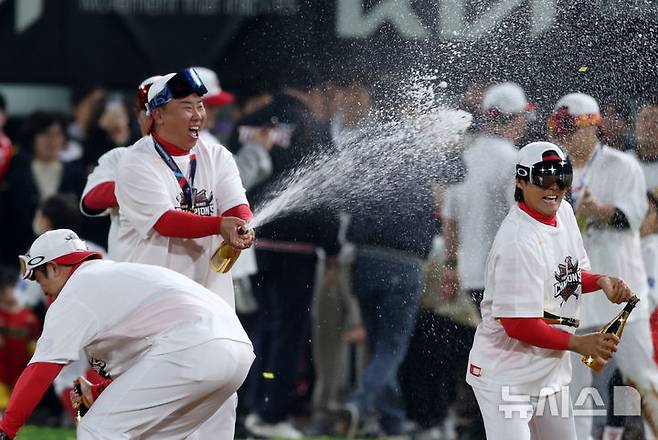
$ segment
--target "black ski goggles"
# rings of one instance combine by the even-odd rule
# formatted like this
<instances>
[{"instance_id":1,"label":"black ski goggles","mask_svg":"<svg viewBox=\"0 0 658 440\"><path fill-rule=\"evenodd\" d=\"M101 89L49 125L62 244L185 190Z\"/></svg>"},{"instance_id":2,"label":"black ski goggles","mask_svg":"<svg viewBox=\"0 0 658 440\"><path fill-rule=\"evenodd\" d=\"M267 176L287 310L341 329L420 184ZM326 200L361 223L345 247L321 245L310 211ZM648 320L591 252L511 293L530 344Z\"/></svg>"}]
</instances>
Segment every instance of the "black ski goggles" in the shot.
<instances>
[{"instance_id":1,"label":"black ski goggles","mask_svg":"<svg viewBox=\"0 0 658 440\"><path fill-rule=\"evenodd\" d=\"M516 178L527 181L544 189L550 189L555 183L562 190L571 187L573 178L573 170L569 158L565 160L551 160L539 162L535 164L530 168L522 165L516 165Z\"/></svg>"},{"instance_id":2,"label":"black ski goggles","mask_svg":"<svg viewBox=\"0 0 658 440\"><path fill-rule=\"evenodd\" d=\"M193 94L200 96L206 95L207 91L206 87L195 70L191 68L187 68L177 73L167 81L164 88L160 91L148 102L150 112L174 99L180 99Z\"/></svg>"}]
</instances>

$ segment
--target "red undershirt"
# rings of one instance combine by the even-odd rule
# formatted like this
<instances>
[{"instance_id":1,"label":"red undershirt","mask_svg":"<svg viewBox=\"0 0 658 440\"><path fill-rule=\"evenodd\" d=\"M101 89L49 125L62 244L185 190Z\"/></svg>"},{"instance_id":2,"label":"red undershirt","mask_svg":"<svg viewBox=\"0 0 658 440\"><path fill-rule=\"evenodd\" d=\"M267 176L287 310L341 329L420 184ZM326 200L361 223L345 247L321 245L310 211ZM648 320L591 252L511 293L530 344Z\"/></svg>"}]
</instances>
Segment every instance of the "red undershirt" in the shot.
<instances>
[{"instance_id":1,"label":"red undershirt","mask_svg":"<svg viewBox=\"0 0 658 440\"><path fill-rule=\"evenodd\" d=\"M569 344L570 334L561 330L552 327L540 318L500 318L500 321L507 335L512 338L516 339L528 344L542 348L558 350L567 350ZM557 216L546 216L528 207L524 202L519 202L519 208L536 220L542 223L553 227L557 227ZM593 292L600 289L596 281L603 275L592 274L585 271L581 271L583 293Z\"/></svg>"},{"instance_id":2,"label":"red undershirt","mask_svg":"<svg viewBox=\"0 0 658 440\"><path fill-rule=\"evenodd\" d=\"M253 215L248 204L241 204L226 211L220 216L201 216L188 212L170 210L164 213L155 223L154 228L157 232L166 237L189 238L199 238L219 234L222 218L228 216L237 217L247 221L251 219ZM115 182L107 181L96 186L83 198L83 206L88 212L99 213L107 209L119 207L115 194ZM154 134L155 139L173 156L181 156L189 154L189 150L182 149Z\"/></svg>"}]
</instances>

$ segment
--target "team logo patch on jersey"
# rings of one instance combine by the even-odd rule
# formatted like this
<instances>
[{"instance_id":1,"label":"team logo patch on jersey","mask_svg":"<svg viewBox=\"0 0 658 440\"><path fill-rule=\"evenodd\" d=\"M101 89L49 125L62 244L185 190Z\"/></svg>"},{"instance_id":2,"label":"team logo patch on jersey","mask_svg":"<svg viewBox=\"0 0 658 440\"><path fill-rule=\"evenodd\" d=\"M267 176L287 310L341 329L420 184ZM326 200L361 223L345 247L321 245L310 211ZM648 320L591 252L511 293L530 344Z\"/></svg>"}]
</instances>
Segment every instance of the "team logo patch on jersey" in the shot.
<instances>
[{"instance_id":1,"label":"team logo patch on jersey","mask_svg":"<svg viewBox=\"0 0 658 440\"><path fill-rule=\"evenodd\" d=\"M469 369L470 374L476 377L481 377L482 372L482 368L477 366L473 364L470 364Z\"/></svg>"},{"instance_id":2,"label":"team logo patch on jersey","mask_svg":"<svg viewBox=\"0 0 658 440\"><path fill-rule=\"evenodd\" d=\"M108 372L107 374L106 367L107 365L105 361L92 357L88 360L90 366L94 370L101 376L105 378L110 378L110 376Z\"/></svg>"},{"instance_id":3,"label":"team logo patch on jersey","mask_svg":"<svg viewBox=\"0 0 658 440\"><path fill-rule=\"evenodd\" d=\"M554 284L554 298L561 298L563 305L571 296L578 298L577 290L581 284L581 273L578 262L574 263L572 256L567 256L565 259L565 263L561 263L558 265L558 269L554 274L556 282Z\"/></svg>"},{"instance_id":4,"label":"team logo patch on jersey","mask_svg":"<svg viewBox=\"0 0 658 440\"><path fill-rule=\"evenodd\" d=\"M214 195L212 191L207 193L206 189L198 190L194 189L193 194L194 202L192 207L189 207L183 192L182 192L177 196L177 200L180 207L179 209L183 211L193 212L195 214L203 216L212 216L215 212L215 208L213 203Z\"/></svg>"}]
</instances>

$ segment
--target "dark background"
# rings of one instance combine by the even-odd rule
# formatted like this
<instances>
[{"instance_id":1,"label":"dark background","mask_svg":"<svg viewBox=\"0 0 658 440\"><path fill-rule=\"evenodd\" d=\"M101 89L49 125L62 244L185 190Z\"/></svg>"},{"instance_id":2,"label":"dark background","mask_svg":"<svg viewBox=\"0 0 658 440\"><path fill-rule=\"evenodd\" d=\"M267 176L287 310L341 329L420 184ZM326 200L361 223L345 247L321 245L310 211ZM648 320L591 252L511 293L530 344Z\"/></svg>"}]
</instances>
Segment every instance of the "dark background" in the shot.
<instances>
[{"instance_id":1,"label":"dark background","mask_svg":"<svg viewBox=\"0 0 658 440\"><path fill-rule=\"evenodd\" d=\"M446 80L458 91L474 80L515 80L525 86L531 99L539 103L551 101L566 91L580 90L591 93L602 101L655 94L657 86L656 58L657 54L658 5L651 1L492 0L488 1L450 0L370 0L362 2L363 14L370 18L386 6L403 14L406 4L427 32L423 38L408 38L389 19L368 35L358 38L339 35L338 7L353 0L41 0L42 12L26 29L16 30L18 0L0 1L0 83L52 83L73 86L96 83L118 88L131 88L147 76L176 70L186 65L204 65L218 70L225 89L238 89L248 82L274 78L281 66L302 61L313 64L327 77L344 70L359 69L374 73L407 72L410 68L427 67L437 69L438 77ZM441 21L458 6L462 6L467 24L495 15L497 9L507 7L504 17L478 39L447 35ZM533 34L531 11L540 6L556 14L546 31ZM581 66L588 67L587 73L578 73Z\"/></svg>"}]
</instances>

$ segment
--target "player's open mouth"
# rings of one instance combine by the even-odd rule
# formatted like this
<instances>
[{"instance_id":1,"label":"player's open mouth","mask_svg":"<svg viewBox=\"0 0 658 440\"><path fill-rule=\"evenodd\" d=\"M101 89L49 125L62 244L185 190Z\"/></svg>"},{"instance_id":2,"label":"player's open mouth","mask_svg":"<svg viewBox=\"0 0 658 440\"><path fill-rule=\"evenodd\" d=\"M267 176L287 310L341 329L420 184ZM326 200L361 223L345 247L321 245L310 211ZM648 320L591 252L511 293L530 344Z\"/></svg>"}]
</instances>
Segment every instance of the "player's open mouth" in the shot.
<instances>
[{"instance_id":1,"label":"player's open mouth","mask_svg":"<svg viewBox=\"0 0 658 440\"><path fill-rule=\"evenodd\" d=\"M190 133L193 138L198 139L199 135L199 128L197 127L191 127L189 130Z\"/></svg>"},{"instance_id":2,"label":"player's open mouth","mask_svg":"<svg viewBox=\"0 0 658 440\"><path fill-rule=\"evenodd\" d=\"M544 202L548 203L549 204L556 204L558 200L558 196L556 195L548 195L543 197Z\"/></svg>"}]
</instances>

